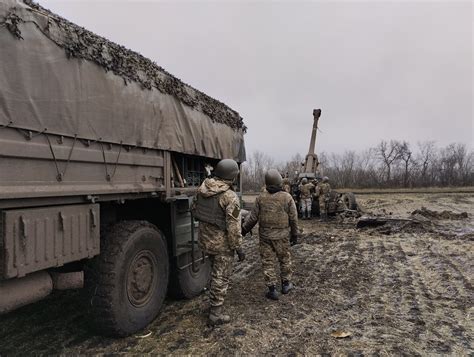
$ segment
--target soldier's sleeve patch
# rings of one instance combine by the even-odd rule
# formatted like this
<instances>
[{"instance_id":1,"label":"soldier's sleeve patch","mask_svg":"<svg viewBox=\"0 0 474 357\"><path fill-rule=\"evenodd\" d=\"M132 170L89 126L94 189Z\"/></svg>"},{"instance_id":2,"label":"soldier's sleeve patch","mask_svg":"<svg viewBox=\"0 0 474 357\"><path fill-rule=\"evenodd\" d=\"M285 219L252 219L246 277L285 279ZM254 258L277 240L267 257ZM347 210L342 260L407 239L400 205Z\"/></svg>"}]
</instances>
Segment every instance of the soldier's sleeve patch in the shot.
<instances>
[{"instance_id":1,"label":"soldier's sleeve patch","mask_svg":"<svg viewBox=\"0 0 474 357\"><path fill-rule=\"evenodd\" d=\"M239 217L240 212L240 208L237 206L235 206L231 214L232 217L237 220Z\"/></svg>"}]
</instances>

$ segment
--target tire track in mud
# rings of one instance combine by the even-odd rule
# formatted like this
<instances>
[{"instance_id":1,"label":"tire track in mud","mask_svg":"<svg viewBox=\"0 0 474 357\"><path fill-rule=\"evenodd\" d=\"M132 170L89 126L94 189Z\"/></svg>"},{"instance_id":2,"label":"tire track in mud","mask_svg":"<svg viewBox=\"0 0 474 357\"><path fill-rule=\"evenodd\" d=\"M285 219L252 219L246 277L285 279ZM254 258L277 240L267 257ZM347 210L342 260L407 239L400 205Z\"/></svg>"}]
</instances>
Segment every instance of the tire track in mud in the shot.
<instances>
[{"instance_id":1,"label":"tire track in mud","mask_svg":"<svg viewBox=\"0 0 474 357\"><path fill-rule=\"evenodd\" d=\"M278 310L284 311L287 327L280 325L280 337L274 333L268 336L268 343L258 349L261 354L272 354L281 352L303 354L333 354L342 353L346 354L383 353L419 355L425 353L448 353L469 350L469 346L462 325L450 322L449 334L438 331L437 320L432 317L437 309L446 309L432 302L433 297L429 288L431 280L423 275L432 269L431 265L415 265L416 259L429 254L429 259L435 262L440 258L428 252L426 244L413 235L383 237L358 235L346 229L338 235L325 234L320 237L308 237L305 245L295 251L294 256L299 269L294 275L299 289L290 306L271 309L272 313L279 314ZM331 331L342 329L352 332L351 339L339 340L328 337Z\"/></svg>"},{"instance_id":2,"label":"tire track in mud","mask_svg":"<svg viewBox=\"0 0 474 357\"><path fill-rule=\"evenodd\" d=\"M377 258L373 265L374 281L367 295L370 299L369 308L369 319L365 338L371 341L380 341L375 345L380 349L387 349L383 346L389 343L392 347L389 353L417 353L412 349L406 350L411 346L410 338L418 338L424 322L420 314L420 308L411 284L410 273L404 267L405 254L397 250L393 242L384 238L377 237L373 243L373 251L368 251L367 260L372 256ZM408 323L402 324L401 317Z\"/></svg>"},{"instance_id":3,"label":"tire track in mud","mask_svg":"<svg viewBox=\"0 0 474 357\"><path fill-rule=\"evenodd\" d=\"M433 252L432 242L421 241L419 237L411 248L408 244L400 245L400 249L406 251L416 249L419 253L411 258L409 263L413 266L416 287L420 300L428 307L423 311L427 325L424 332L426 338L426 344L435 348L435 353L452 353L454 348L472 350L469 334L472 336L472 324L466 317L473 301L472 286L464 275L445 255ZM429 338L430 334L437 338ZM471 331L466 331L466 325Z\"/></svg>"}]
</instances>

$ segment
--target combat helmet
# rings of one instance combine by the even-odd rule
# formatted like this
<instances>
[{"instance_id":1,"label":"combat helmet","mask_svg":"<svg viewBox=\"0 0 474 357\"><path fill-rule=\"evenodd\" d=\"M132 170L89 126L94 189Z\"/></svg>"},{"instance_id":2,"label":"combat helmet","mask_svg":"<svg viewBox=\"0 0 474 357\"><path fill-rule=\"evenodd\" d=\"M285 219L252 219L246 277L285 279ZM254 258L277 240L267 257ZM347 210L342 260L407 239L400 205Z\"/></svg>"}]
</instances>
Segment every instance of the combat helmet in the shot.
<instances>
[{"instance_id":1,"label":"combat helmet","mask_svg":"<svg viewBox=\"0 0 474 357\"><path fill-rule=\"evenodd\" d=\"M322 180L322 182L327 183L325 182L329 182L329 178L326 176L324 176Z\"/></svg>"},{"instance_id":2,"label":"combat helmet","mask_svg":"<svg viewBox=\"0 0 474 357\"><path fill-rule=\"evenodd\" d=\"M222 159L224 160L219 161L214 170L214 175L222 179L231 181L235 179L239 173L239 168L237 162L231 159Z\"/></svg>"},{"instance_id":3,"label":"combat helmet","mask_svg":"<svg viewBox=\"0 0 474 357\"><path fill-rule=\"evenodd\" d=\"M308 181L306 177L301 180L301 184L305 185L305 183L306 185Z\"/></svg>"},{"instance_id":4,"label":"combat helmet","mask_svg":"<svg viewBox=\"0 0 474 357\"><path fill-rule=\"evenodd\" d=\"M281 186L282 184L282 177L280 173L276 170L275 169L271 169L267 171L265 175L265 182L266 186Z\"/></svg>"}]
</instances>

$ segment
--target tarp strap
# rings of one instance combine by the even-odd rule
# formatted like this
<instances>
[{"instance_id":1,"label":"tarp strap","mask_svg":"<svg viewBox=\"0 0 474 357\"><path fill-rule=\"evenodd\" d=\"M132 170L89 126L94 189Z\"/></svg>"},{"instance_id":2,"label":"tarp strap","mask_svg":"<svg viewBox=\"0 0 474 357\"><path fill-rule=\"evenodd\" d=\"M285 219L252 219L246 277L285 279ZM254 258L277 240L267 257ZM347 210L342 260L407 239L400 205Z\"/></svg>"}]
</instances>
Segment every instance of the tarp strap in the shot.
<instances>
[{"instance_id":1,"label":"tarp strap","mask_svg":"<svg viewBox=\"0 0 474 357\"><path fill-rule=\"evenodd\" d=\"M115 175L122 149L122 141L120 141L119 151L115 162L112 174L110 175L108 171L108 167L105 155L105 153L102 141L99 141L99 142L101 149L104 163L106 175L106 179L107 181L111 181L111 180Z\"/></svg>"},{"instance_id":2,"label":"tarp strap","mask_svg":"<svg viewBox=\"0 0 474 357\"><path fill-rule=\"evenodd\" d=\"M77 140L77 134L74 135L74 140L68 155L68 159L67 160L63 171L61 172L59 168L58 160L57 159L53 148L49 137L46 133L47 132L43 132L46 138L53 158L57 173L57 177L56 177L58 181L62 181L64 179L72 154L73 151Z\"/></svg>"}]
</instances>

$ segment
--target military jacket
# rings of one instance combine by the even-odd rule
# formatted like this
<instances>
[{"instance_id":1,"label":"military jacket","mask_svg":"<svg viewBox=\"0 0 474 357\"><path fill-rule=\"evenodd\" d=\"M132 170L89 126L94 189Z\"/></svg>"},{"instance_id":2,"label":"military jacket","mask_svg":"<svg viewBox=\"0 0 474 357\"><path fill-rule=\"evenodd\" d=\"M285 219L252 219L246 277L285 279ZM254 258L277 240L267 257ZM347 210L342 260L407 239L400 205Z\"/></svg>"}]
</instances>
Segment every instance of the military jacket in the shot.
<instances>
[{"instance_id":1,"label":"military jacket","mask_svg":"<svg viewBox=\"0 0 474 357\"><path fill-rule=\"evenodd\" d=\"M288 238L290 235L297 235L298 231L298 222L296 206L294 201L290 194L284 191L280 191L273 194L266 192L260 194L257 198L250 214L243 223L243 231L250 231L259 222L259 236L261 239L276 240Z\"/></svg>"},{"instance_id":2,"label":"military jacket","mask_svg":"<svg viewBox=\"0 0 474 357\"><path fill-rule=\"evenodd\" d=\"M308 183L306 184L302 184L299 186L300 192L300 199L306 199L311 197L311 192L315 187L312 183Z\"/></svg>"},{"instance_id":3,"label":"military jacket","mask_svg":"<svg viewBox=\"0 0 474 357\"><path fill-rule=\"evenodd\" d=\"M326 182L321 182L323 183L319 183L316 189L316 195L320 197L327 197L331 190L331 188L330 184Z\"/></svg>"}]
</instances>

